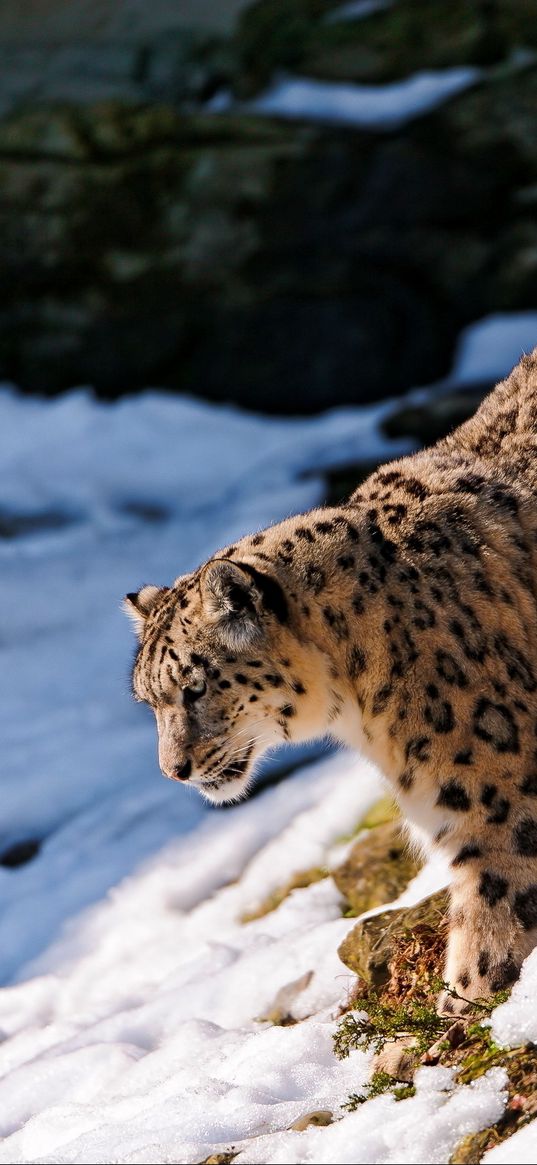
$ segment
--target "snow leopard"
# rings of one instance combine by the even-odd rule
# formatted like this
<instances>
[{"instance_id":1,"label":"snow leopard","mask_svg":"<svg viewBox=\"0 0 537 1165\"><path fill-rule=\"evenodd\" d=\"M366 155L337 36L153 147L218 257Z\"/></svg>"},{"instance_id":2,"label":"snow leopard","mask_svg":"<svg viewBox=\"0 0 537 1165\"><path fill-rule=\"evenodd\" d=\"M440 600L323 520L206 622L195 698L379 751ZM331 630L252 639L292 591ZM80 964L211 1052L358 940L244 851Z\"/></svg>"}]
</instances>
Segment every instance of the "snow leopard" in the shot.
<instances>
[{"instance_id":1,"label":"snow leopard","mask_svg":"<svg viewBox=\"0 0 537 1165\"><path fill-rule=\"evenodd\" d=\"M133 695L155 710L161 770L168 778L194 787L214 803L236 800L248 792L257 760L273 745L329 736L369 756L389 783L403 815L428 851L440 850L451 867L449 933L445 975L448 986L438 1005L446 1014L512 985L537 936L537 348L486 398L472 418L430 448L393 461L375 471L343 504L322 506L241 538L168 586L147 585L125 597L140 641L133 672Z\"/></svg>"}]
</instances>

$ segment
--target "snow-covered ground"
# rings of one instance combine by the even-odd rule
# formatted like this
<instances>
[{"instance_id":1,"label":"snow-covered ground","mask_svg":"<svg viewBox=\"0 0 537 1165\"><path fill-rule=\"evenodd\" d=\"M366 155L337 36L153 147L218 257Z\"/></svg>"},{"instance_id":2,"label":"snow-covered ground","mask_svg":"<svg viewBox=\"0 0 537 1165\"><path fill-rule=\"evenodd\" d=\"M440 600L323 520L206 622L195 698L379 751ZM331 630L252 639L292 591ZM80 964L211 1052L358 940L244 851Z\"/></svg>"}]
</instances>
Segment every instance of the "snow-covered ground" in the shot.
<instances>
[{"instance_id":1,"label":"snow-covered ground","mask_svg":"<svg viewBox=\"0 0 537 1165\"><path fill-rule=\"evenodd\" d=\"M23 399L6 389L0 393L0 527L19 526L19 537L0 539L0 588L2 609L0 732L3 770L0 851L31 838L43 841L37 858L15 871L0 867L0 911L2 930L11 938L0 946L0 981L12 978L47 944L65 917L96 899L156 848L202 821L208 811L192 792L183 796L158 774L152 713L131 703L129 672L135 643L119 604L124 594L145 582L167 583L245 532L316 503L323 492L319 472L323 465L353 460L362 448L383 454L376 427L379 410L343 410L307 421L266 420L235 411L151 392L113 405L98 404L82 389L50 403Z\"/></svg>"},{"instance_id":2,"label":"snow-covered ground","mask_svg":"<svg viewBox=\"0 0 537 1165\"><path fill-rule=\"evenodd\" d=\"M158 776L152 717L130 701L128 672L133 639L120 608L121 595L144 581L167 582L231 539L320 500L322 467L403 451L378 437L378 420L392 406L341 410L306 421L267 419L152 392L111 405L99 404L83 389L49 403L21 398L7 387L0 392L0 522L2 803L0 861L11 846L33 840L41 845L35 858L16 868L0 865L0 1033L0 1162L197 1162L218 1148L241 1150L238 1162L445 1162L462 1135L497 1120L505 1102L503 1073L496 1071L464 1090L441 1069L422 1069L417 1096L397 1104L385 1095L344 1116L340 1104L367 1079L368 1060L362 1052L338 1063L331 1052L335 1018L353 980L335 952L350 923L341 917L339 897L330 880L296 891L272 914L243 926L239 917L295 870L329 861L337 840L379 795L379 777L359 759L344 755L316 761L238 808L216 811ZM493 1019L498 1039L534 1038L522 1024L537 993L537 963L530 958L521 985ZM311 973L293 1002L294 1026L278 1027L261 1021L280 988ZM338 1118L331 1127L288 1132L291 1122L310 1110L327 1108ZM498 373L520 357L520 335L513 326L495 348ZM432 865L406 894L405 901L444 882L445 870ZM491 352L487 320L469 336L475 351ZM507 1141L489 1160L509 1161ZM524 347L531 348L530 328L525 318Z\"/></svg>"}]
</instances>

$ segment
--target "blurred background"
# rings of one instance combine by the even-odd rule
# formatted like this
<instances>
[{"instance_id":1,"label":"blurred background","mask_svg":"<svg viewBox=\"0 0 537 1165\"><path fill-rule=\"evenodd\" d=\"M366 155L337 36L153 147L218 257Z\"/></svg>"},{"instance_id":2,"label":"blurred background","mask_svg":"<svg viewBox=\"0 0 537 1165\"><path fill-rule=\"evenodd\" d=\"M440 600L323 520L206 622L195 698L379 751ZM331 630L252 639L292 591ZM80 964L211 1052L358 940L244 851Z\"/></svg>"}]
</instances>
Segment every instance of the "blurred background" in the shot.
<instances>
[{"instance_id":1,"label":"blurred background","mask_svg":"<svg viewBox=\"0 0 537 1165\"><path fill-rule=\"evenodd\" d=\"M301 414L340 404L374 401L447 376L461 328L493 312L516 312L536 306L537 207L537 9L533 0L256 0L5 0L0 9L0 374L26 392L53 395L77 384L89 384L105 400L154 385L266 412Z\"/></svg>"},{"instance_id":2,"label":"blurred background","mask_svg":"<svg viewBox=\"0 0 537 1165\"><path fill-rule=\"evenodd\" d=\"M484 394L537 340L537 3L529 0L20 0L0 4L0 639L2 782L0 833L0 920L11 936L0 953L0 978L25 977L71 915L98 898L168 840L197 827L211 809L159 777L152 717L130 701L129 670L134 641L119 608L122 595L145 582L168 583L241 534L350 491L378 462L434 440L472 412ZM267 770L269 780L288 770L288 759Z\"/></svg>"}]
</instances>

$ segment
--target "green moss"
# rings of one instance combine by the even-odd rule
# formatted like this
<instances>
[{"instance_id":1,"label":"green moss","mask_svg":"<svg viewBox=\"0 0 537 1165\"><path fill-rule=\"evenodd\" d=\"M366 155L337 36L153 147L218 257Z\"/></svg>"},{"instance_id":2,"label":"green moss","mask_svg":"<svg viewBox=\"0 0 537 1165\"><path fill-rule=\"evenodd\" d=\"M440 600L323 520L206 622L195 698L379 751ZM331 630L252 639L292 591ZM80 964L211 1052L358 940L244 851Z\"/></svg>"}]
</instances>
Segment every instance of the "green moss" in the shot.
<instances>
[{"instance_id":1,"label":"green moss","mask_svg":"<svg viewBox=\"0 0 537 1165\"><path fill-rule=\"evenodd\" d=\"M389 1092L393 1095L396 1101L407 1099L415 1095L416 1090L413 1084L396 1085L392 1076L384 1071L375 1071L372 1076L364 1091L360 1093L352 1093L342 1107L350 1112L355 1110L366 1101Z\"/></svg>"},{"instance_id":2,"label":"green moss","mask_svg":"<svg viewBox=\"0 0 537 1165\"><path fill-rule=\"evenodd\" d=\"M359 1048L366 1049L373 1048L376 1053L380 1052L388 1042L407 1036L415 1038L417 1054L423 1054L452 1024L452 1018L438 1016L434 1003L412 999L401 1003L391 1003L379 995L372 989L353 1001L353 1007L366 1015L357 1016L351 1012L343 1018L334 1036L334 1052L339 1059L346 1058L352 1050Z\"/></svg>"},{"instance_id":3,"label":"green moss","mask_svg":"<svg viewBox=\"0 0 537 1165\"><path fill-rule=\"evenodd\" d=\"M362 819L359 825L358 829L371 829L383 824L399 819L400 813L398 808L394 800L390 795L386 795L378 800L368 811Z\"/></svg>"},{"instance_id":4,"label":"green moss","mask_svg":"<svg viewBox=\"0 0 537 1165\"><path fill-rule=\"evenodd\" d=\"M346 902L345 917L355 917L372 908L395 900L417 873L421 864L413 855L401 834L399 822L387 820L384 824L375 824L372 815L369 824L354 843L344 862L332 872L332 877ZM391 811L391 807L382 806L384 813Z\"/></svg>"},{"instance_id":5,"label":"green moss","mask_svg":"<svg viewBox=\"0 0 537 1165\"><path fill-rule=\"evenodd\" d=\"M477 1165L481 1160L483 1154L490 1147L490 1129L485 1129L477 1133L469 1134L460 1141L455 1151L450 1159L450 1165Z\"/></svg>"},{"instance_id":6,"label":"green moss","mask_svg":"<svg viewBox=\"0 0 537 1165\"><path fill-rule=\"evenodd\" d=\"M497 1046L492 1037L490 1028L484 1026L480 1023L475 1023L468 1028L468 1039L471 1043L471 1049L467 1054L457 1073L458 1083L467 1084L485 1074L490 1068L502 1063L505 1056L505 1050Z\"/></svg>"},{"instance_id":7,"label":"green moss","mask_svg":"<svg viewBox=\"0 0 537 1165\"><path fill-rule=\"evenodd\" d=\"M397 1101L413 1096L415 1089L410 1076L419 1062L453 1068L457 1085L468 1087L494 1067L502 1067L507 1073L507 1102L502 1116L493 1126L462 1138L451 1158L450 1165L472 1165L481 1161L483 1154L537 1117L537 1047L529 1045L511 1049L499 1047L486 1020L493 1010L508 998L509 991L498 992L493 998L474 1001L465 1017L439 1016L436 1010L436 997L442 989L458 1000L462 998L442 981L436 970L443 964L442 923L431 924L431 913L444 915L445 897L436 895L418 906L428 911L426 924L417 922L411 911L392 912L401 916L395 931L382 926L382 915L366 921L365 927L375 922L379 930L371 935L362 934L360 951L354 957L374 970L369 980L359 979L349 1010L341 1020L334 1037L334 1050L337 1058L345 1058L355 1049L372 1049L379 1057L376 1070L366 1088L350 1095L345 1107L351 1111L374 1096L389 1092ZM403 1063L400 1053L410 1050L415 1062Z\"/></svg>"},{"instance_id":8,"label":"green moss","mask_svg":"<svg viewBox=\"0 0 537 1165\"><path fill-rule=\"evenodd\" d=\"M416 1094L416 1088L414 1084L402 1084L393 1089L393 1094L397 1102L409 1098Z\"/></svg>"},{"instance_id":9,"label":"green moss","mask_svg":"<svg viewBox=\"0 0 537 1165\"><path fill-rule=\"evenodd\" d=\"M242 914L239 921L244 924L254 921L276 910L287 897L295 890L305 888L310 885L325 879L329 876L329 871L323 867L314 867L296 872L284 884L273 891L255 908Z\"/></svg>"},{"instance_id":10,"label":"green moss","mask_svg":"<svg viewBox=\"0 0 537 1165\"><path fill-rule=\"evenodd\" d=\"M363 1093L352 1093L342 1107L348 1111L353 1111L366 1101L384 1093L390 1090L393 1086L394 1082L392 1077L387 1073L383 1071L378 1071L373 1074Z\"/></svg>"},{"instance_id":11,"label":"green moss","mask_svg":"<svg viewBox=\"0 0 537 1165\"><path fill-rule=\"evenodd\" d=\"M337 843L345 844L353 840L365 830L369 830L383 824L394 821L400 818L400 812L395 802L391 796L386 795L374 803L366 813L355 824L350 831L342 834L336 839Z\"/></svg>"},{"instance_id":12,"label":"green moss","mask_svg":"<svg viewBox=\"0 0 537 1165\"><path fill-rule=\"evenodd\" d=\"M466 1086L495 1066L505 1066L508 1053L494 1042L490 1028L475 1016L481 1017L504 1000L505 992L489 1001L478 1001L472 1005L474 1019L469 1024L461 1042L454 1047L449 1035L454 1026L453 1016L439 1016L436 1010L436 994L447 987L440 979L430 975L418 996L392 1000L386 991L382 995L371 989L353 999L353 1010L342 1019L334 1036L334 1052L339 1059L345 1058L355 1049L372 1049L378 1056L389 1043L399 1043L410 1038L417 1062L434 1048L434 1063L457 1067L456 1082ZM388 1071L376 1071L367 1088L360 1093L352 1093L345 1107L353 1110L366 1100L390 1090L398 1101L414 1095L415 1089L412 1082L399 1084ZM451 995L458 999L457 993L450 990Z\"/></svg>"},{"instance_id":13,"label":"green moss","mask_svg":"<svg viewBox=\"0 0 537 1165\"><path fill-rule=\"evenodd\" d=\"M451 1158L450 1165L471 1165L480 1161L485 1152L537 1117L537 1048L531 1045L512 1049L503 1048L497 1045L483 1017L504 1001L508 993L503 991L488 1001L476 1001L472 1006L473 1017L469 1021L453 1021L452 1017L439 1017L428 995L420 1000L410 999L395 1003L371 990L353 1001L353 1006L363 1014L349 1013L342 1019L334 1038L334 1050L338 1058L345 1058L355 1048L372 1049L378 1053L391 1041L411 1036L415 1042L416 1053L421 1058L434 1051L431 1062L455 1069L455 1082L466 1087L494 1067L504 1067L508 1077L508 1101L502 1117L494 1125L462 1139ZM399 1085L387 1071L376 1071L363 1091L351 1094L344 1107L351 1111L372 1097L391 1091L396 1100L406 1099L416 1093L413 1083ZM463 1025L462 1039L450 1039L454 1027ZM447 985L438 982L430 985L436 990Z\"/></svg>"}]
</instances>

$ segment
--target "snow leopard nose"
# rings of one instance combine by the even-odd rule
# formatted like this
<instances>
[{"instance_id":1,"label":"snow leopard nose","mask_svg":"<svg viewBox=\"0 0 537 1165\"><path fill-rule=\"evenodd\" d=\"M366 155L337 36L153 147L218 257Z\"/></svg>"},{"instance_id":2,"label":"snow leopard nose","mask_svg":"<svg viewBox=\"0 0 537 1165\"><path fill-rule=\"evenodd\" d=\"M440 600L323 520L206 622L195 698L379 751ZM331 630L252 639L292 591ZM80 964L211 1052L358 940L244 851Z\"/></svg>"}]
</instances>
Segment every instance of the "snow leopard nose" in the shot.
<instances>
[{"instance_id":1,"label":"snow leopard nose","mask_svg":"<svg viewBox=\"0 0 537 1165\"><path fill-rule=\"evenodd\" d=\"M183 781L187 781L191 775L192 769L192 763L190 759L186 759L182 764L175 765L169 774L172 779Z\"/></svg>"}]
</instances>

